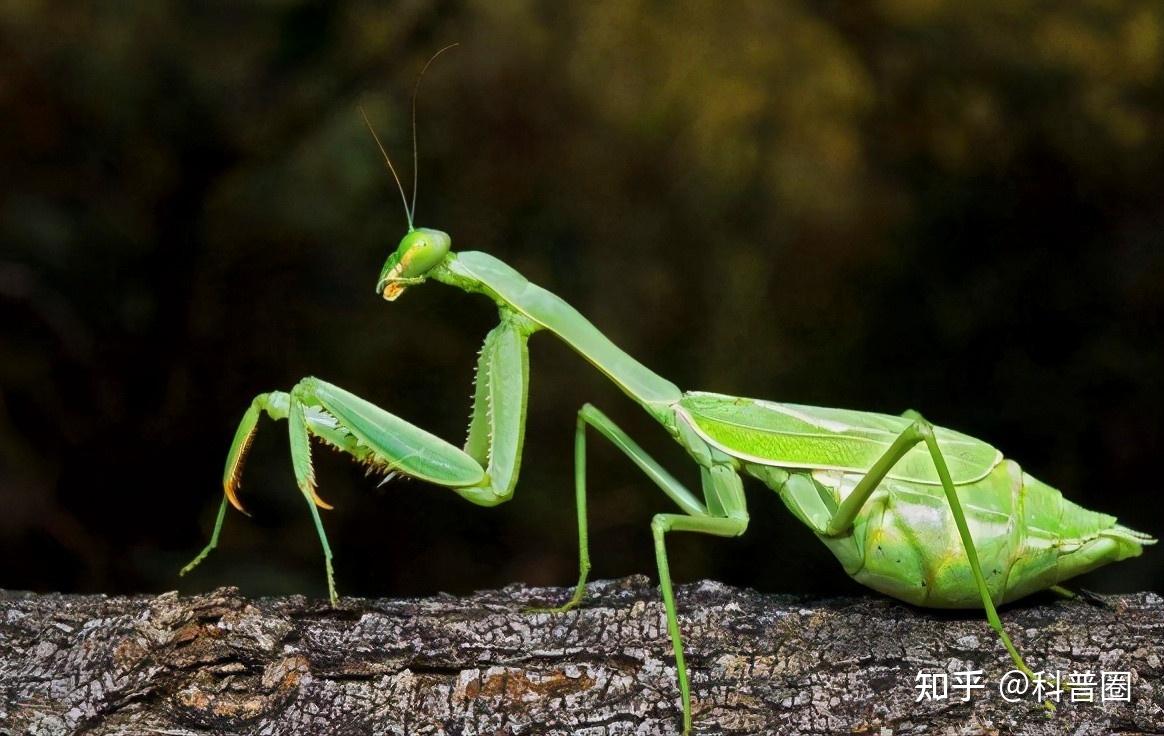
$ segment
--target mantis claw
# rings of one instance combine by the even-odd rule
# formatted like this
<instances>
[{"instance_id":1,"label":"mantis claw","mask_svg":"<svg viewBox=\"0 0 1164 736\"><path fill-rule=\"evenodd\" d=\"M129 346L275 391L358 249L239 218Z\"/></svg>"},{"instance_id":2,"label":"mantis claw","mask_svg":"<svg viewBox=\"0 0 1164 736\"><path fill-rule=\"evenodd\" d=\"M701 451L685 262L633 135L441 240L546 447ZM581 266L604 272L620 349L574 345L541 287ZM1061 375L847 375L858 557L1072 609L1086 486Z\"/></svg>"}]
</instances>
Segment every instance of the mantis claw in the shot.
<instances>
[{"instance_id":1,"label":"mantis claw","mask_svg":"<svg viewBox=\"0 0 1164 736\"><path fill-rule=\"evenodd\" d=\"M315 487L313 484L307 486L307 490L311 500L318 507L327 510L333 510L335 507L327 502L319 496Z\"/></svg>"},{"instance_id":2,"label":"mantis claw","mask_svg":"<svg viewBox=\"0 0 1164 736\"><path fill-rule=\"evenodd\" d=\"M267 404L272 395L268 394L261 394L253 400L240 421L227 456L223 476L223 485L225 497L234 508L245 515L250 516L239 500L237 491L241 483L242 468L253 442L260 413Z\"/></svg>"}]
</instances>

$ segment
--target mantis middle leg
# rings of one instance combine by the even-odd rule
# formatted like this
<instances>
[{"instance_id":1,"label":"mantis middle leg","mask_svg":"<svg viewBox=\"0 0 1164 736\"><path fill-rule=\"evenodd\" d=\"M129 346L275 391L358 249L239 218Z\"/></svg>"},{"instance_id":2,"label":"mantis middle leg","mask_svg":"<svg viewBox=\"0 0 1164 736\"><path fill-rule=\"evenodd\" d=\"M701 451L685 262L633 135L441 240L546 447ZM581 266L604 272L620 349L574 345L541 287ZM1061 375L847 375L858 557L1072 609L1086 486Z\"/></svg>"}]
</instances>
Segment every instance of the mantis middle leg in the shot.
<instances>
[{"instance_id":1,"label":"mantis middle leg","mask_svg":"<svg viewBox=\"0 0 1164 736\"><path fill-rule=\"evenodd\" d=\"M586 438L586 426L591 426L609 440L629 458L670 498L689 515L700 517L709 515L706 507L679 481L635 442L630 436L593 405L585 404L578 412L576 426L574 451L575 473L575 494L578 530L579 556L579 578L571 599L559 607L530 610L538 612L562 613L578 605L584 597L586 584L591 566L589 549L586 490L587 445Z\"/></svg>"},{"instance_id":2,"label":"mantis middle leg","mask_svg":"<svg viewBox=\"0 0 1164 736\"><path fill-rule=\"evenodd\" d=\"M711 462L700 466L703 493L706 503L702 503L681 483L599 410L588 404L579 411L575 439L575 484L578 521L580 574L573 596L566 604L548 611L558 612L567 610L581 603L590 566L586 514L586 427L591 425L626 455L670 498L686 513L663 513L655 515L651 525L661 589L676 666L683 713L684 733L690 732L692 724L690 689L665 543L665 535L672 531L695 532L727 537L739 536L746 530L748 519L740 476L731 465Z\"/></svg>"}]
</instances>

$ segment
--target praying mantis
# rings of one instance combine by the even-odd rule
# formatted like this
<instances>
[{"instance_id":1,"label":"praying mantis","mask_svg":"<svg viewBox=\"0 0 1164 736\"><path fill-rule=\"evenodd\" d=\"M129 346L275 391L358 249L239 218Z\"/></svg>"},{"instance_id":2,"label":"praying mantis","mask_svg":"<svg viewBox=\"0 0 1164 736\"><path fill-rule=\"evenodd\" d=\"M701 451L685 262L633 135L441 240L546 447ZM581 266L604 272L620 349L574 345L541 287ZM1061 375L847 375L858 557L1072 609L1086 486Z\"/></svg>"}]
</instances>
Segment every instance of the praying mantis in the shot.
<instances>
[{"instance_id":1,"label":"praying mantis","mask_svg":"<svg viewBox=\"0 0 1164 736\"><path fill-rule=\"evenodd\" d=\"M228 451L223 478L224 494L209 543L181 573L188 573L217 546L228 504L242 511L238 490L244 462L262 414L287 422L294 476L308 506L322 548L331 603L337 604L331 550L318 509L332 508L318 496L311 452L313 439L388 477L399 474L447 488L473 504L490 507L511 500L518 481L526 421L530 336L543 331L555 336L598 370L653 419L687 453L699 472L700 491L691 491L600 410L587 403L577 412L574 445L574 478L580 572L570 600L550 610L561 614L582 603L591 566L587 528L586 444L591 431L615 445L677 509L655 515L650 525L669 637L675 660L684 734L692 729L692 700L666 546L668 534L680 532L732 537L745 533L749 519L742 481L749 476L770 489L835 555L848 575L865 586L920 607L982 609L1018 670L1035 677L1000 622L996 606L1048 588L1067 593L1057 584L1105 564L1140 555L1156 539L1118 524L1114 517L1079 507L985 442L930 423L915 411L894 415L782 403L697 391L684 391L622 350L573 307L490 254L454 250L447 232L414 226L415 180L411 207L389 158L383 153L403 199L409 228L382 268L374 290L390 303L412 288L434 282L485 297L496 305L500 324L487 334L479 355L467 438L460 448L344 389L315 377L304 378L288 391L260 393L245 411ZM413 115L415 177L415 93Z\"/></svg>"}]
</instances>

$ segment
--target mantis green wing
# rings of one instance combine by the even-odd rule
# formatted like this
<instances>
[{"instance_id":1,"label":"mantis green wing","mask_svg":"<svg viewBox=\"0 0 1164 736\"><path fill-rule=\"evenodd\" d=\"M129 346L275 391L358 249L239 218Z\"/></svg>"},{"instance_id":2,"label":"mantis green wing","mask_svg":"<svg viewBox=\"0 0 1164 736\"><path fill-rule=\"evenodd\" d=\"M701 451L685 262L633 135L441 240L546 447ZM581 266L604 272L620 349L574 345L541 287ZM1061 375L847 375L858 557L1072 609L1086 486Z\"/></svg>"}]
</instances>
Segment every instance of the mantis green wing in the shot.
<instances>
[{"instance_id":1,"label":"mantis green wing","mask_svg":"<svg viewBox=\"0 0 1164 736\"><path fill-rule=\"evenodd\" d=\"M696 430L706 441L736 457L757 464L783 467L864 472L885 454L896 438L912 424L912 419L902 416L773 402L702 392L688 392L680 403ZM952 481L957 485L976 482L987 476L1003 459L1002 453L985 442L949 429L934 427L936 440L948 464ZM940 480L928 451L920 445L908 451L887 474L887 478L939 486Z\"/></svg>"}]
</instances>

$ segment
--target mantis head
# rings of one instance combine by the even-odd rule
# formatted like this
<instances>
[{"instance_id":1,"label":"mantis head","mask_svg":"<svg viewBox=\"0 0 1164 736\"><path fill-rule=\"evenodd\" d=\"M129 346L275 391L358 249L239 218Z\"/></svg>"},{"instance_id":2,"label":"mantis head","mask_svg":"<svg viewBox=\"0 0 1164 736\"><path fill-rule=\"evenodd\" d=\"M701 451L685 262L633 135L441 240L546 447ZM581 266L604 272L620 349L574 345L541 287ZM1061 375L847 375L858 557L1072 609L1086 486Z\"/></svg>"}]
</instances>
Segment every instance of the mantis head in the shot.
<instances>
[{"instance_id":1,"label":"mantis head","mask_svg":"<svg viewBox=\"0 0 1164 736\"><path fill-rule=\"evenodd\" d=\"M423 283L429 271L444 261L450 250L451 238L447 233L434 229L413 227L416 202L418 162L416 131L416 100L421 80L425 72L435 59L449 49L459 45L454 43L439 50L429 59L417 77L412 96L413 171L412 199L410 204L395 168L362 107L359 110L399 189L408 223L408 231L382 268L375 291L389 301L395 301L410 285Z\"/></svg>"},{"instance_id":2,"label":"mantis head","mask_svg":"<svg viewBox=\"0 0 1164 736\"><path fill-rule=\"evenodd\" d=\"M386 300L393 301L401 295L409 285L423 283L427 273L433 268L444 261L451 248L451 237L443 231L426 228L417 228L408 232L401 240L397 248L389 257L383 267L377 282L376 292L382 294Z\"/></svg>"}]
</instances>

